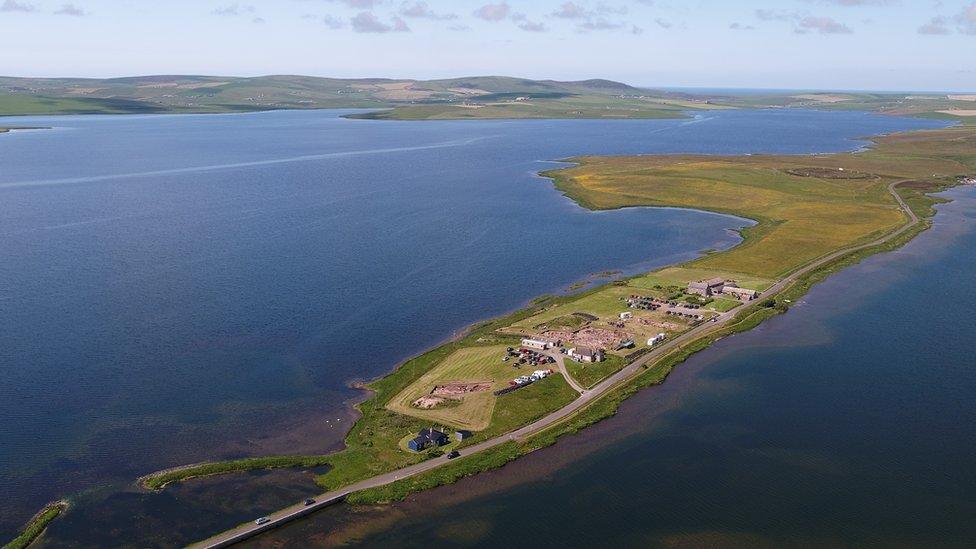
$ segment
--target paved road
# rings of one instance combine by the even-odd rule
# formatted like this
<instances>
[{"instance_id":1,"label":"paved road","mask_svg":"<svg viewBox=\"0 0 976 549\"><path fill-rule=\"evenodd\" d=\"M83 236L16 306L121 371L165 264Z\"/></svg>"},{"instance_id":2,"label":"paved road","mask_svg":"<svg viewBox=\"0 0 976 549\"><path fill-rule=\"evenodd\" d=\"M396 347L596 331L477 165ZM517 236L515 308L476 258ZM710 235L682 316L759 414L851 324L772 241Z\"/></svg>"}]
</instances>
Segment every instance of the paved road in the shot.
<instances>
[{"instance_id":1,"label":"paved road","mask_svg":"<svg viewBox=\"0 0 976 549\"><path fill-rule=\"evenodd\" d=\"M517 440L540 432L569 417L617 386L629 381L643 370L644 365L681 346L722 328L743 308L720 314L714 321L705 323L661 345L587 391L581 393L580 397L564 407L538 420L515 431L465 448L462 457L481 452L513 440ZM193 546L201 548L220 548L232 545L341 500L350 493L381 486L426 472L449 463L445 455L401 469L364 480L341 489L325 493L315 498L317 502L310 506L297 504L267 516L271 522L261 525L249 523L220 534ZM876 240L829 254L799 269L762 293L764 297L777 294L794 281L819 267L845 255L882 244L900 235L920 221L894 189L900 182L889 184L888 190L894 196L902 211L908 215L910 221L893 232Z\"/></svg>"},{"instance_id":2,"label":"paved road","mask_svg":"<svg viewBox=\"0 0 976 549\"><path fill-rule=\"evenodd\" d=\"M554 358L556 362L558 369L571 387L579 393L582 394L586 391L569 373L565 364L565 356L557 350L555 351L546 351L545 354Z\"/></svg>"}]
</instances>

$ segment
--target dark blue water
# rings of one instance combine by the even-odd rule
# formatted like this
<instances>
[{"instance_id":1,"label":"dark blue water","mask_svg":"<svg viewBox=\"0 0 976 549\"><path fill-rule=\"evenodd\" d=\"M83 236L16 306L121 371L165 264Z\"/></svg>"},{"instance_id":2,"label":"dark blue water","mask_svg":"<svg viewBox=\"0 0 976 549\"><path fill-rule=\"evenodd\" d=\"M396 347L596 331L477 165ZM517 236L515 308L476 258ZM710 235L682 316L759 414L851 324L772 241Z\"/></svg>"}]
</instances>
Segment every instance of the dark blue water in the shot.
<instances>
[{"instance_id":1,"label":"dark blue water","mask_svg":"<svg viewBox=\"0 0 976 549\"><path fill-rule=\"evenodd\" d=\"M935 227L899 251L870 259L819 284L796 308L753 331L724 340L678 367L664 385L644 391L625 403L618 416L498 470L419 495L387 508L332 508L246 545L272 547L284 542L375 547L570 547L972 547L976 536L976 468L972 467L976 448L976 362L972 352L976 326L976 287L955 282L968 279L976 258L976 188L948 192L957 202L942 207Z\"/></svg>"},{"instance_id":2,"label":"dark blue water","mask_svg":"<svg viewBox=\"0 0 976 549\"><path fill-rule=\"evenodd\" d=\"M334 112L284 112L218 116L89 117L15 118L10 123L52 126L56 129L0 136L0 491L0 534L8 534L46 500L188 461L250 454L321 451L334 445L345 428L324 420L348 419L349 381L373 377L476 320L507 311L542 293L556 291L596 270L619 269L630 272L689 258L700 250L734 245L742 219L668 209L636 209L595 213L578 208L533 174L552 165L543 161L579 154L805 152L848 150L862 145L851 138L896 130L937 126L941 123L850 113L744 111L711 114L690 120L644 121L532 121L404 123L344 120Z\"/></svg>"}]
</instances>

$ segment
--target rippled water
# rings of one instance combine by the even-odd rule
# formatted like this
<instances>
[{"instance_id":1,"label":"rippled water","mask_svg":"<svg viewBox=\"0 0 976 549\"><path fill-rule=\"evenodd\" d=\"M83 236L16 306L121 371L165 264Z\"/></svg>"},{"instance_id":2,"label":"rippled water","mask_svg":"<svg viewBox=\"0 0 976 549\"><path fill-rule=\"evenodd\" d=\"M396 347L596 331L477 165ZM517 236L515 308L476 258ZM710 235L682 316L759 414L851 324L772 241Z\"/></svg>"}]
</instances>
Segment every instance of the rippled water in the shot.
<instances>
[{"instance_id":1,"label":"rippled water","mask_svg":"<svg viewBox=\"0 0 976 549\"><path fill-rule=\"evenodd\" d=\"M47 499L83 490L110 491L153 469L202 459L281 452L312 452L334 447L348 424L349 381L376 376L475 320L507 311L542 293L559 290L593 272L614 269L632 272L693 257L699 250L732 246L744 221L706 213L663 209L632 209L598 213L581 210L534 174L553 160L577 154L819 152L858 148L854 137L941 124L855 113L727 111L680 121L526 121L406 123L344 120L333 111L233 115L16 118L10 123L54 126L49 130L0 135L0 418L0 535L9 534Z\"/></svg>"},{"instance_id":2,"label":"rippled water","mask_svg":"<svg viewBox=\"0 0 976 549\"><path fill-rule=\"evenodd\" d=\"M540 546L663 547L971 547L976 536L976 473L971 462L976 449L976 363L972 351L976 287L953 283L967 278L976 260L976 189L968 186L945 194L956 201L940 208L935 227L896 252L871 258L818 284L794 309L750 332L725 339L679 366L664 385L646 390L626 402L617 416L498 470L415 496L403 504L364 509L337 506L244 545L267 548L283 542L374 547L533 547Z\"/></svg>"}]
</instances>

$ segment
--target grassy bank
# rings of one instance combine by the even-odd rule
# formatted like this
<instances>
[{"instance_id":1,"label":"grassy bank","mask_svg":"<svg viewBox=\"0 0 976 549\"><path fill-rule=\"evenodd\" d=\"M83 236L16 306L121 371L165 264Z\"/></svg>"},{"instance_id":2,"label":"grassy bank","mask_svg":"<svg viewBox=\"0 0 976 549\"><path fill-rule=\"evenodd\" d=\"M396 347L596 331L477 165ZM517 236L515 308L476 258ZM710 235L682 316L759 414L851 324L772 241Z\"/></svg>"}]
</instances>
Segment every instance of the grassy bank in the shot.
<instances>
[{"instance_id":1,"label":"grassy bank","mask_svg":"<svg viewBox=\"0 0 976 549\"><path fill-rule=\"evenodd\" d=\"M2 549L23 549L31 545L35 540L41 536L49 524L63 513L68 507L68 502L64 500L59 500L48 504L31 519L17 537L8 543L4 545Z\"/></svg>"},{"instance_id":2,"label":"grassy bank","mask_svg":"<svg viewBox=\"0 0 976 549\"><path fill-rule=\"evenodd\" d=\"M155 472L139 479L141 485L146 488L154 490L160 489L171 483L199 477L230 473L266 469L289 468L303 468L323 466L329 464L328 456L274 456L249 458L228 461L201 463Z\"/></svg>"},{"instance_id":3,"label":"grassy bank","mask_svg":"<svg viewBox=\"0 0 976 549\"><path fill-rule=\"evenodd\" d=\"M390 401L440 366L459 350L502 347L518 342L514 332L536 329L541 325L566 325L576 311L612 317L621 306L621 297L636 288L644 292L667 294L693 280L714 276L739 280L744 287L767 288L782 277L833 253L868 243L903 226L907 218L887 189L893 182L902 182L897 191L920 217L931 216L936 199L927 194L957 184L960 175L976 173L976 127L953 128L880 137L870 151L854 154L729 157L653 156L576 159L577 166L549 173L561 190L582 204L597 209L643 205L680 206L731 213L756 220L758 224L745 231L743 243L728 251L712 253L690 262L568 296L540 298L521 311L477 325L467 335L406 362L390 374L367 385L374 393L358 407L363 415L346 437L347 449L321 458L333 468L316 479L325 489L333 489L418 462L428 456L406 453L397 446L406 433L429 425L429 421L390 410ZM482 453L469 456L420 475L349 496L351 502L379 502L399 499L411 493L498 466L614 414L621 402L641 388L663 382L675 366L722 337L747 330L784 311L816 282L864 257L902 245L928 226L924 220L887 243L844 255L796 279L775 296L767 296L739 309L733 320L671 351L566 419L523 440L507 442ZM461 446L490 439L532 422L571 401L576 396L559 375L498 398L489 425ZM623 366L612 362L604 366L607 372L571 367L571 373L588 386ZM243 460L209 465L211 473L256 468L259 461ZM191 468L166 472L168 481L178 480L195 471Z\"/></svg>"}]
</instances>

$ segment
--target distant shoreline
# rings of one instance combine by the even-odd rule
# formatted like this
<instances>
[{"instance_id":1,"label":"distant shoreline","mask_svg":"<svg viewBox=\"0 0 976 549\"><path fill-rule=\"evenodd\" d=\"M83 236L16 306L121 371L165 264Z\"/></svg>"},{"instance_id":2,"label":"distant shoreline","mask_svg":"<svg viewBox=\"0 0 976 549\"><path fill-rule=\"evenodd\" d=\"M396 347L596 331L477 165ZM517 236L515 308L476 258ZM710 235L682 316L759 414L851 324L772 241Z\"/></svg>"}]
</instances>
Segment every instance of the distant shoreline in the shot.
<instances>
[{"instance_id":1,"label":"distant shoreline","mask_svg":"<svg viewBox=\"0 0 976 549\"><path fill-rule=\"evenodd\" d=\"M0 134L5 133L10 133L14 132L23 131L42 130L53 129L50 127L46 127L14 126L9 126L5 127L0 127Z\"/></svg>"}]
</instances>

